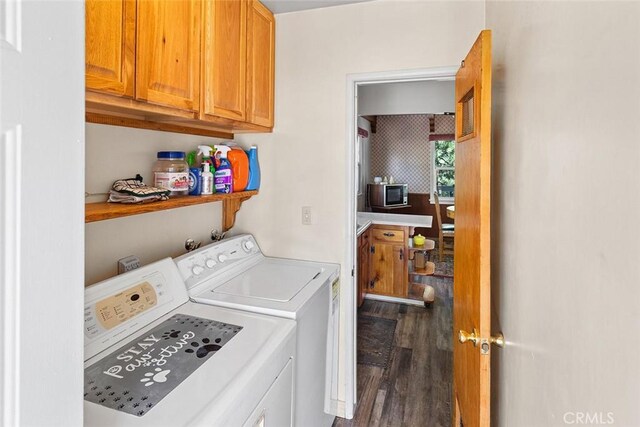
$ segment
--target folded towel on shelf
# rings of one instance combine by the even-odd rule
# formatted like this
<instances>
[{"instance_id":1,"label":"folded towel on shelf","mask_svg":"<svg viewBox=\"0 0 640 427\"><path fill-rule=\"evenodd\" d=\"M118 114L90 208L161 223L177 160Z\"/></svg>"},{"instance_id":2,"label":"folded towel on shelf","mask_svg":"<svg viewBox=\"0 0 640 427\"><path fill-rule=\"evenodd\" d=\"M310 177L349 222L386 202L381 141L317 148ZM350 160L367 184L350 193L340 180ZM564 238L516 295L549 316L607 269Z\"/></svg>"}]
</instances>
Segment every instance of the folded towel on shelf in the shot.
<instances>
[{"instance_id":1,"label":"folded towel on shelf","mask_svg":"<svg viewBox=\"0 0 640 427\"><path fill-rule=\"evenodd\" d=\"M108 201L115 203L127 203L127 204L148 202L164 200L168 200L170 192L170 190L162 188L149 186L143 183L143 179L141 175L137 174L135 178L122 179L114 182L110 191Z\"/></svg>"}]
</instances>

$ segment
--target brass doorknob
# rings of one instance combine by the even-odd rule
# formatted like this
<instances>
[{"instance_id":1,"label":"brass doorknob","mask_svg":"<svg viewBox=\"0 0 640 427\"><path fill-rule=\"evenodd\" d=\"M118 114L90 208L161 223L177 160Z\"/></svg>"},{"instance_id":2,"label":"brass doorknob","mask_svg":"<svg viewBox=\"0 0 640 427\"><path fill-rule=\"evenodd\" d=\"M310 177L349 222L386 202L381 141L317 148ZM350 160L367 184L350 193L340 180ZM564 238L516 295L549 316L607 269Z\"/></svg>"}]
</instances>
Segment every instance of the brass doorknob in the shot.
<instances>
[{"instance_id":1,"label":"brass doorknob","mask_svg":"<svg viewBox=\"0 0 640 427\"><path fill-rule=\"evenodd\" d=\"M461 330L459 331L458 338L460 343L472 342L474 346L477 346L478 342L480 338L478 335L477 330L476 331L475 327L471 333Z\"/></svg>"},{"instance_id":2,"label":"brass doorknob","mask_svg":"<svg viewBox=\"0 0 640 427\"><path fill-rule=\"evenodd\" d=\"M505 341L504 336L502 332L501 332L496 335L491 337L490 340L491 343L501 348L505 348Z\"/></svg>"}]
</instances>

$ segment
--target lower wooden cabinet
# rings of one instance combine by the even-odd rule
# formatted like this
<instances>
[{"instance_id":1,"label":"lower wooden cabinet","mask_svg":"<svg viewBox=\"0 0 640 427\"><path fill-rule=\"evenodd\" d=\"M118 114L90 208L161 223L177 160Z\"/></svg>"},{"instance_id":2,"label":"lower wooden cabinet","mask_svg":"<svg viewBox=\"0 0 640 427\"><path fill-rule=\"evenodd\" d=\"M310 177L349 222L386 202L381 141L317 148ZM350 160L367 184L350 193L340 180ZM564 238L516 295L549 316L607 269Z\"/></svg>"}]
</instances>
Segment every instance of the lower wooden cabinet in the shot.
<instances>
[{"instance_id":1,"label":"lower wooden cabinet","mask_svg":"<svg viewBox=\"0 0 640 427\"><path fill-rule=\"evenodd\" d=\"M357 299L358 307L361 306L364 300L364 295L368 292L369 280L370 280L369 271L370 236L369 230L367 230L359 236L358 241L358 295Z\"/></svg>"},{"instance_id":2,"label":"lower wooden cabinet","mask_svg":"<svg viewBox=\"0 0 640 427\"><path fill-rule=\"evenodd\" d=\"M406 227L394 226L381 226L375 225L370 228L370 252L369 257L370 267L368 293L405 298L408 294L407 255L406 238L408 234Z\"/></svg>"}]
</instances>

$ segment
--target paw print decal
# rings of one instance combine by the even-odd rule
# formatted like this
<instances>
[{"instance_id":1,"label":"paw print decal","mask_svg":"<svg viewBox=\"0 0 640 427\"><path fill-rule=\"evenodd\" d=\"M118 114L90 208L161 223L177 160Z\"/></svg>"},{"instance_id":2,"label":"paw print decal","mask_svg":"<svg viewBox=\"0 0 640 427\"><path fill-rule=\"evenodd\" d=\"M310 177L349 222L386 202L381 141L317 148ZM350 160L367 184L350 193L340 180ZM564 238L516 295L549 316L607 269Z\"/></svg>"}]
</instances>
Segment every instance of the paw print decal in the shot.
<instances>
[{"instance_id":1,"label":"paw print decal","mask_svg":"<svg viewBox=\"0 0 640 427\"><path fill-rule=\"evenodd\" d=\"M163 332L162 339L167 340L171 338L178 338L181 331L172 329L171 330L164 333Z\"/></svg>"},{"instance_id":2,"label":"paw print decal","mask_svg":"<svg viewBox=\"0 0 640 427\"><path fill-rule=\"evenodd\" d=\"M167 376L172 370L163 370L160 368L155 368L155 370L151 372L148 372L143 375L146 377L141 379L140 382L144 383L147 387L152 385L156 383L163 383L167 381Z\"/></svg>"},{"instance_id":3,"label":"paw print decal","mask_svg":"<svg viewBox=\"0 0 640 427\"><path fill-rule=\"evenodd\" d=\"M202 338L202 345L195 341L190 344L197 349L192 349L190 348L185 350L185 352L190 353L194 353L199 358L203 358L207 356L211 353L214 353L222 347L216 344L212 344L208 338ZM216 339L216 342L220 342L220 339Z\"/></svg>"}]
</instances>

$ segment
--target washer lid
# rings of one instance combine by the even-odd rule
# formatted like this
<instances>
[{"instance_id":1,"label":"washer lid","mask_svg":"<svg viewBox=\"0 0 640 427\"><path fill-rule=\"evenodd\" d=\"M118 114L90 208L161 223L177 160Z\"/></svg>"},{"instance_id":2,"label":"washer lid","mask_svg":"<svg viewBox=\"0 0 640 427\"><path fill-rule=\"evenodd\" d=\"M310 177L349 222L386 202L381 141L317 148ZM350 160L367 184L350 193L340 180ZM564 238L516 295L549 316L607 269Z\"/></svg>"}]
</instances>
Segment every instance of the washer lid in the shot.
<instances>
[{"instance_id":1,"label":"washer lid","mask_svg":"<svg viewBox=\"0 0 640 427\"><path fill-rule=\"evenodd\" d=\"M291 263L267 259L245 271L218 287L211 292L231 295L248 297L281 302L286 302L292 299L310 282L322 273L322 268L315 266L303 266Z\"/></svg>"}]
</instances>

